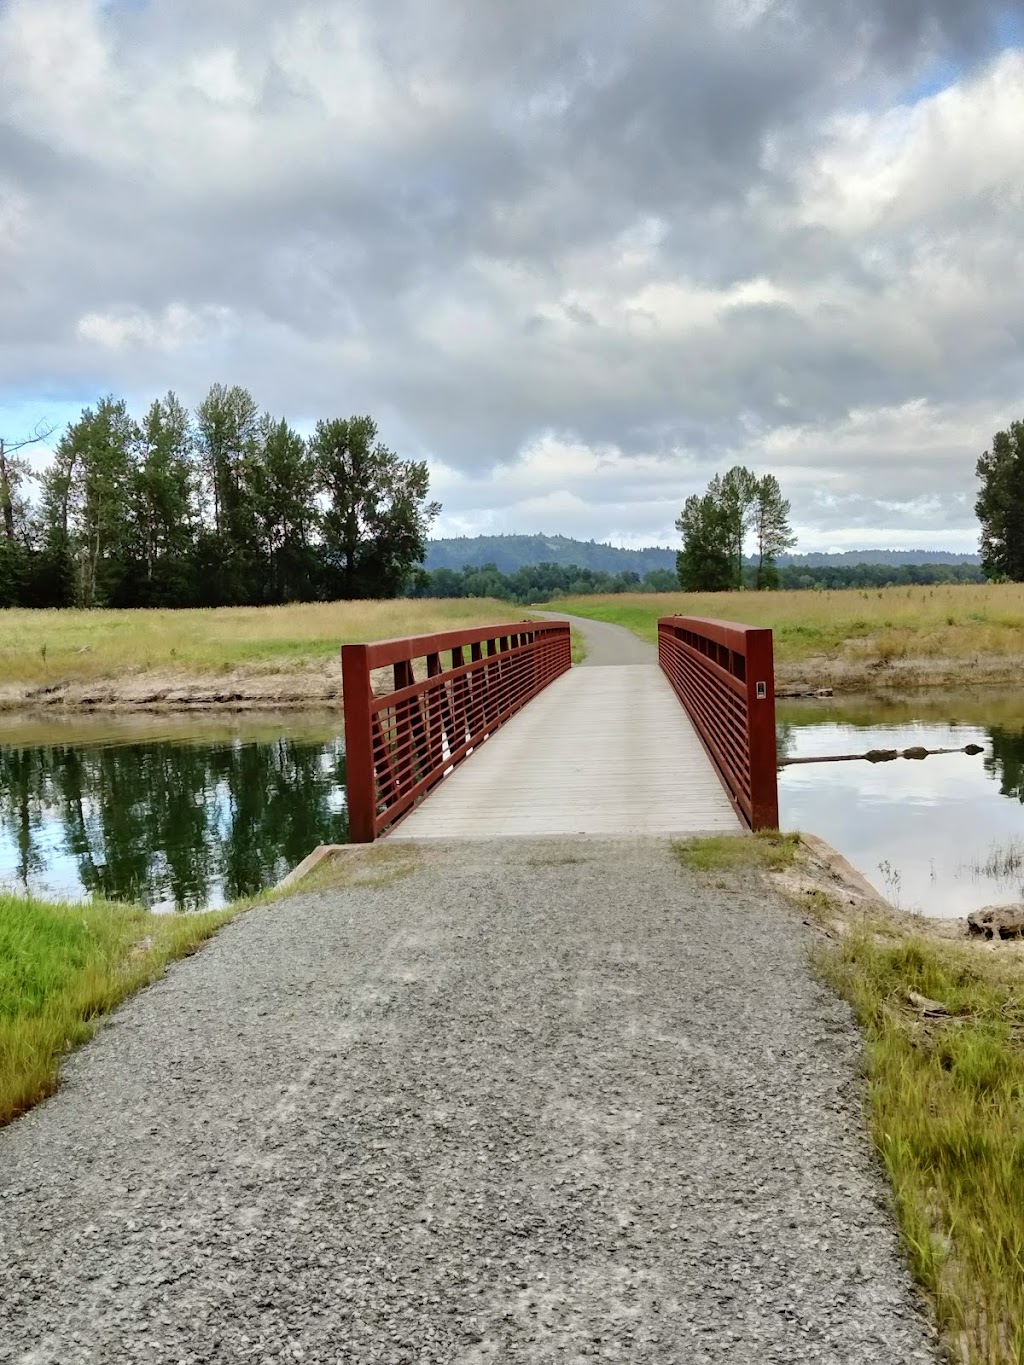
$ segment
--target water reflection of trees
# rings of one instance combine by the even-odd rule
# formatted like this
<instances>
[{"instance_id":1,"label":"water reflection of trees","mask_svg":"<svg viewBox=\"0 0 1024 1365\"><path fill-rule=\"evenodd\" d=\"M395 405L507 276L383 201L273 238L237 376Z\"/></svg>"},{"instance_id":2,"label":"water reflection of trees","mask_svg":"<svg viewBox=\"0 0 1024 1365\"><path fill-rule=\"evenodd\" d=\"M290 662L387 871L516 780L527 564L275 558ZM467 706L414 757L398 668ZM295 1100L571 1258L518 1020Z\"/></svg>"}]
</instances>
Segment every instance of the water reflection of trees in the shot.
<instances>
[{"instance_id":1,"label":"water reflection of trees","mask_svg":"<svg viewBox=\"0 0 1024 1365\"><path fill-rule=\"evenodd\" d=\"M984 761L986 770L999 780L1001 794L1024 802L1024 730L993 727L988 730L992 749L991 757L987 754Z\"/></svg>"},{"instance_id":2,"label":"water reflection of trees","mask_svg":"<svg viewBox=\"0 0 1024 1365\"><path fill-rule=\"evenodd\" d=\"M272 743L215 745L154 743L111 747L0 747L0 827L18 853L17 879L25 885L44 874L54 846L75 856L83 888L92 893L193 908L207 904L216 889L228 900L253 893L278 879L321 842L343 842L347 836L347 817L333 809L344 784L344 759L340 739L321 746L281 739Z\"/></svg>"}]
</instances>

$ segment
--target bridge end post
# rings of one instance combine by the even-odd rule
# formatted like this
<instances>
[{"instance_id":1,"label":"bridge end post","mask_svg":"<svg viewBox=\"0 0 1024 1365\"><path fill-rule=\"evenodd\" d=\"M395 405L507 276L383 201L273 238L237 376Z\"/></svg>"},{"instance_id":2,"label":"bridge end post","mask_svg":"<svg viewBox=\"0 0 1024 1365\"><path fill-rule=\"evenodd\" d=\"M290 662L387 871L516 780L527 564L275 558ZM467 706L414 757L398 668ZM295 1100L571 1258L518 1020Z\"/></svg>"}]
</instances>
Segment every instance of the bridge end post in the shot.
<instances>
[{"instance_id":1,"label":"bridge end post","mask_svg":"<svg viewBox=\"0 0 1024 1365\"><path fill-rule=\"evenodd\" d=\"M771 629L751 629L747 632L746 677L750 780L751 826L752 830L778 830L779 824L778 783L773 638Z\"/></svg>"},{"instance_id":2,"label":"bridge end post","mask_svg":"<svg viewBox=\"0 0 1024 1365\"><path fill-rule=\"evenodd\" d=\"M367 644L349 644L342 646L341 654L349 839L353 843L372 843L376 838L377 799L372 736L372 691Z\"/></svg>"}]
</instances>

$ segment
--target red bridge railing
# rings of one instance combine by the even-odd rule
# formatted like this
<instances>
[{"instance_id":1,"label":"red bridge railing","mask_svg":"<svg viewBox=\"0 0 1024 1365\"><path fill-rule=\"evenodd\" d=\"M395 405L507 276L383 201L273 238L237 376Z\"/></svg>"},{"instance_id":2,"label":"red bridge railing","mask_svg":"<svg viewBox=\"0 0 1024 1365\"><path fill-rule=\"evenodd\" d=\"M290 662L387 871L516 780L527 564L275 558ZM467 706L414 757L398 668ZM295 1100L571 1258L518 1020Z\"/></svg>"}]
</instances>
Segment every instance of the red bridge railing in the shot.
<instances>
[{"instance_id":1,"label":"red bridge railing","mask_svg":"<svg viewBox=\"0 0 1024 1365\"><path fill-rule=\"evenodd\" d=\"M772 630L701 618L668 617L659 619L659 658L662 668L691 719L732 800L743 819L753 830L778 829L777 761Z\"/></svg>"},{"instance_id":2,"label":"red bridge railing","mask_svg":"<svg viewBox=\"0 0 1024 1365\"><path fill-rule=\"evenodd\" d=\"M491 734L571 665L570 623L530 621L346 646L342 648L343 695L350 841L357 843L371 842L401 817ZM376 669L392 668L392 689L375 695L372 675Z\"/></svg>"}]
</instances>

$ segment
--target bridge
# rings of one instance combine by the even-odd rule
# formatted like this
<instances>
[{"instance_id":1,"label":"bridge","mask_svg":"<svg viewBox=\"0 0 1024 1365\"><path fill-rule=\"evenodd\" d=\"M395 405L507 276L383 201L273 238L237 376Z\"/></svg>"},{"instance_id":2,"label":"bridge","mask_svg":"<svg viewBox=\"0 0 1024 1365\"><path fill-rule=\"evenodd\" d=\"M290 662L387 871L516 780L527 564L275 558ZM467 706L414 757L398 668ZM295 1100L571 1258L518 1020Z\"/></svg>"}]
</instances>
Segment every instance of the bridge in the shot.
<instances>
[{"instance_id":1,"label":"bridge","mask_svg":"<svg viewBox=\"0 0 1024 1365\"><path fill-rule=\"evenodd\" d=\"M370 842L384 834L396 839L699 834L773 828L778 824L772 631L700 618L668 617L660 620L658 650L599 623L576 621L591 643L582 667L572 668L570 621L528 621L344 648L342 652L350 833L354 842Z\"/></svg>"},{"instance_id":2,"label":"bridge","mask_svg":"<svg viewBox=\"0 0 1024 1365\"><path fill-rule=\"evenodd\" d=\"M860 1106L861 1042L848 1010L808 970L809 937L794 909L753 873L702 880L679 861L668 834L772 827L777 821L768 633L668 617L655 656L625 632L586 623L588 662L572 668L570 623L546 620L345 649L344 678L353 846L286 898L239 915L200 952L134 998L64 1066L60 1090L0 1135L0 1361L77 1365L290 1361L310 1365L539 1365L596 1360L646 1365L938 1364L940 1357L900 1247Z\"/></svg>"}]
</instances>

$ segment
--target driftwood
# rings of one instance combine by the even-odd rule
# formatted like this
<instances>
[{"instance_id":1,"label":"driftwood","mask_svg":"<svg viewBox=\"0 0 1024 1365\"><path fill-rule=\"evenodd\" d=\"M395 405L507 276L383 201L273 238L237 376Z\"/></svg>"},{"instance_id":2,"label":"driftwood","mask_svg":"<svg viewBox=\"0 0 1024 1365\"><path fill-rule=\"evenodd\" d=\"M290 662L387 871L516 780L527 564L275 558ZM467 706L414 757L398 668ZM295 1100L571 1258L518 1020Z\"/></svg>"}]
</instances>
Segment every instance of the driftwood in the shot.
<instances>
[{"instance_id":1,"label":"driftwood","mask_svg":"<svg viewBox=\"0 0 1024 1365\"><path fill-rule=\"evenodd\" d=\"M961 748L948 748L928 749L918 746L901 750L891 749L873 749L864 753L786 758L778 759L778 767L806 764L826 763L845 761L865 761L876 763L893 761L900 757L913 760L919 760L934 755L961 753L975 755L983 752L982 746L970 744Z\"/></svg>"},{"instance_id":2,"label":"driftwood","mask_svg":"<svg viewBox=\"0 0 1024 1365\"><path fill-rule=\"evenodd\" d=\"M822 687L816 688L798 685L793 685L785 687L777 688L775 694L776 698L781 699L806 698L829 698L834 695L832 687Z\"/></svg>"}]
</instances>

